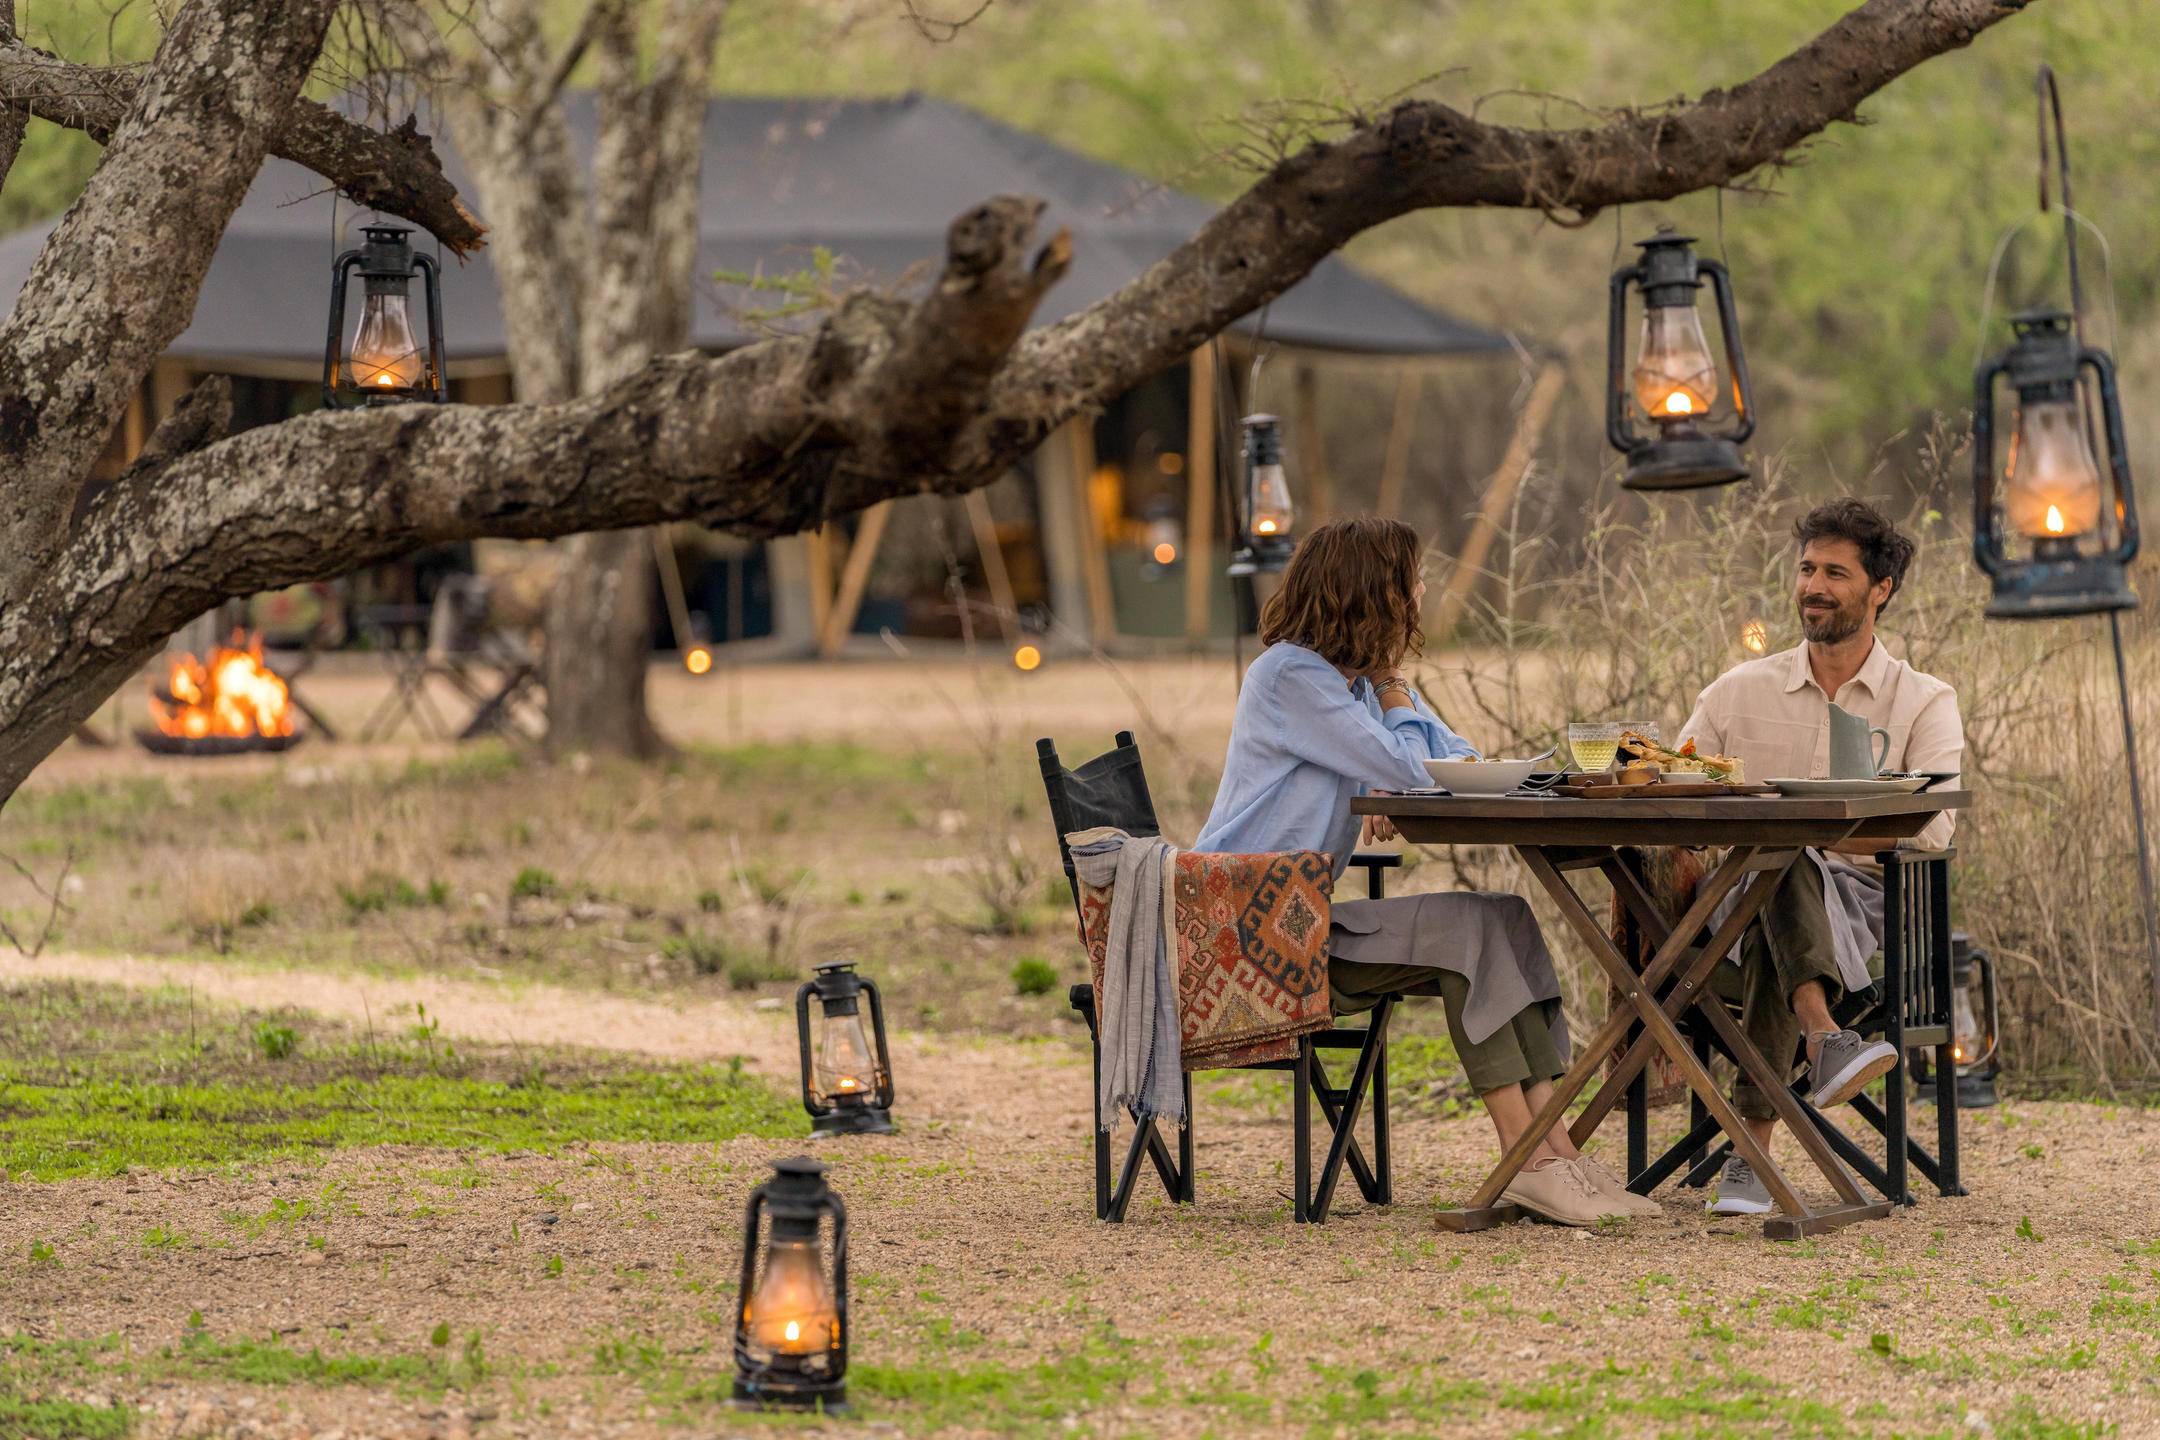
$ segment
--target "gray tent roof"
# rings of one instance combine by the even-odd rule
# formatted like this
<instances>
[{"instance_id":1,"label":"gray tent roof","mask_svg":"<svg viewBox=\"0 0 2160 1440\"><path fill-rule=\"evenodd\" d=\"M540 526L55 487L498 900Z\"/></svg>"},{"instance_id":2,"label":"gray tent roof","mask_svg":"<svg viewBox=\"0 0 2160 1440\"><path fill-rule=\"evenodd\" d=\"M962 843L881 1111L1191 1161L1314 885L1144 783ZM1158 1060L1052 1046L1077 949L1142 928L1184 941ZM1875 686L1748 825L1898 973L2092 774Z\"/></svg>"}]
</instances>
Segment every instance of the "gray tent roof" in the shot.
<instances>
[{"instance_id":1,"label":"gray tent roof","mask_svg":"<svg viewBox=\"0 0 2160 1440\"><path fill-rule=\"evenodd\" d=\"M944 101L910 94L899 98L717 98L706 111L700 199L700 275L723 270L777 276L809 269L818 246L834 252L841 279L891 285L934 275L951 219L993 193L1025 193L1048 201L1041 234L1068 226L1075 242L1072 267L1038 311L1037 324L1053 322L1116 290L1194 233L1215 207ZM191 324L170 353L194 359L320 361L330 262L338 248L357 242L358 211L335 203L338 241L332 241L333 200L317 177L288 161L267 160L220 243ZM1331 257L1268 308L1267 334L1287 344L1368 353L1431 354L1504 351L1510 341L1445 315ZM470 262L444 261L445 330L452 359L499 357L505 350L499 304L485 250ZM743 312L775 309L784 297L706 281L697 288L692 342L717 350L753 339L762 327ZM0 240L0 294L12 302L53 225L50 221ZM594 128L593 97L573 94L566 101L574 137L589 155ZM438 130L436 146L461 194L474 193L465 168Z\"/></svg>"}]
</instances>

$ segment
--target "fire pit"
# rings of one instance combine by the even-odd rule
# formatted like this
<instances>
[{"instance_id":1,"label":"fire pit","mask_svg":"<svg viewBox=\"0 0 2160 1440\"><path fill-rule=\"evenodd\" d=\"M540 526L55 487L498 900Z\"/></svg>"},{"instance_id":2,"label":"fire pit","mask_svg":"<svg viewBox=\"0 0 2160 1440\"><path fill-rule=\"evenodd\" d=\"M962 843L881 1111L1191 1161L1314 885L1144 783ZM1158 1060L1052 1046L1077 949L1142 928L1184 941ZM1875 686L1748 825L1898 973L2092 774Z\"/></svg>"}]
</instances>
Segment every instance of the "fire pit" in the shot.
<instances>
[{"instance_id":1,"label":"fire pit","mask_svg":"<svg viewBox=\"0 0 2160 1440\"><path fill-rule=\"evenodd\" d=\"M151 728L136 731L136 740L152 753L199 756L286 750L303 738L294 726L287 684L264 663L262 637L235 633L229 645L212 650L206 662L189 653L174 658L162 685L152 681L149 709Z\"/></svg>"}]
</instances>

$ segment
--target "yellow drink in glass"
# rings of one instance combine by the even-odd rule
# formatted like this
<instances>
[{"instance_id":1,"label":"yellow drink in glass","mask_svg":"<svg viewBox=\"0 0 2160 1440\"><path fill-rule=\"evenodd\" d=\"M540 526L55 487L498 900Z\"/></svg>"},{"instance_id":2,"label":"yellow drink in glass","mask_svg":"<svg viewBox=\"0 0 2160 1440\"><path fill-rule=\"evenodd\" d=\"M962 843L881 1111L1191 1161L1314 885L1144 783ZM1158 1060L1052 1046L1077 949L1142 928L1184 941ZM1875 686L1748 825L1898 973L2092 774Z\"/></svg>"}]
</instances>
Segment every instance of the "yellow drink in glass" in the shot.
<instances>
[{"instance_id":1,"label":"yellow drink in glass","mask_svg":"<svg viewBox=\"0 0 2160 1440\"><path fill-rule=\"evenodd\" d=\"M1618 723L1602 722L1570 723L1567 736L1570 752L1578 771L1597 772L1607 770L1615 759L1624 726Z\"/></svg>"},{"instance_id":2,"label":"yellow drink in glass","mask_svg":"<svg viewBox=\"0 0 2160 1440\"><path fill-rule=\"evenodd\" d=\"M1570 751L1578 769L1587 772L1601 771L1609 768L1616 757L1618 740L1606 739L1602 740L1570 740Z\"/></svg>"}]
</instances>

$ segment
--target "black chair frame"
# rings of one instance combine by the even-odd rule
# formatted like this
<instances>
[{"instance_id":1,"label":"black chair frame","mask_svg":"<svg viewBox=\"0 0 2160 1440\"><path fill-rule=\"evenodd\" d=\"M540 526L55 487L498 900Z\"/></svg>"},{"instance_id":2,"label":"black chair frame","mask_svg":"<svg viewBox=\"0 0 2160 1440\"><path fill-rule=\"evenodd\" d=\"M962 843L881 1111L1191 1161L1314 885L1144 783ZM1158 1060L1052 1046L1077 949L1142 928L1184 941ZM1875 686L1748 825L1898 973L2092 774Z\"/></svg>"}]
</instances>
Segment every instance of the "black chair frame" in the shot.
<instances>
[{"instance_id":1,"label":"black chair frame","mask_svg":"<svg viewBox=\"0 0 2160 1440\"><path fill-rule=\"evenodd\" d=\"M1392 1175L1387 1076L1388 1025L1401 995L1382 996L1364 1027L1335 1026L1300 1038L1296 1058L1223 1068L1292 1071L1293 1145L1293 1220L1299 1223L1325 1223L1345 1166L1368 1204L1392 1204ZM1119 731L1114 749L1068 772L1049 738L1037 740L1037 751L1065 873L1079 914L1079 885L1065 835L1094 826L1112 824L1135 836L1160 834L1133 734ZM1088 1025L1092 1049L1096 1214L1101 1221L1122 1223L1146 1162L1152 1165L1173 1204L1195 1201L1194 1116L1191 1073L1182 1077L1186 1124L1177 1132L1175 1156L1156 1116L1139 1121L1113 1183L1111 1134L1100 1108L1100 1043L1093 985L1073 985L1068 999ZM1399 853L1354 854L1351 862L1365 869L1369 896L1384 899L1384 870L1401 866ZM1357 1052L1348 1085L1335 1086L1318 1052L1331 1049ZM1330 1142L1316 1179L1312 1167L1312 1107L1316 1101L1329 1129ZM1354 1132L1369 1096L1374 1147L1369 1159ZM1117 790L1125 791L1110 805L1077 792L1092 788Z\"/></svg>"},{"instance_id":2,"label":"black chair frame","mask_svg":"<svg viewBox=\"0 0 2160 1440\"><path fill-rule=\"evenodd\" d=\"M1885 1141L1885 1157L1879 1163L1807 1101L1805 1081L1794 1082L1790 1092L1837 1156L1886 1199L1912 1206L1910 1168L1917 1168L1945 1197L1967 1194L1959 1175L1958 1109L1954 1103L1937 1105L1938 1152L1932 1155L1908 1133L1908 1058L1913 1051L1933 1049L1938 1073L1955 1074L1948 869L1951 851L1885 850L1876 856L1884 875L1883 977L1866 990L1847 994L1832 1011L1839 1024L1867 1035L1879 1035L1898 1051L1901 1063L1887 1074L1883 1104L1863 1092L1851 1106ZM1690 1096L1690 1130L1653 1162L1648 1155L1647 1080L1639 1074L1627 1093L1629 1190L1645 1195L1684 1168L1683 1186L1706 1186L1732 1151L1729 1139L1710 1147L1720 1128L1698 1097ZM1706 1024L1683 1025L1699 1062L1729 1051ZM1639 939L1629 918L1627 936L1639 954Z\"/></svg>"}]
</instances>

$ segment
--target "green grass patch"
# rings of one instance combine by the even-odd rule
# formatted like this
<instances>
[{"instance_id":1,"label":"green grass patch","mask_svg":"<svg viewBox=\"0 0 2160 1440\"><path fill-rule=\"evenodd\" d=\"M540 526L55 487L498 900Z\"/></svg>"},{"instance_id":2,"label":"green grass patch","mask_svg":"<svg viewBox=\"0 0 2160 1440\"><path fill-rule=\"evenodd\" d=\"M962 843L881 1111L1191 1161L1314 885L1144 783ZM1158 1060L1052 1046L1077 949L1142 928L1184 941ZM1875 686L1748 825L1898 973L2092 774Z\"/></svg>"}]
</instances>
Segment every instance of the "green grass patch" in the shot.
<instances>
[{"instance_id":1,"label":"green grass patch","mask_svg":"<svg viewBox=\"0 0 2160 1440\"><path fill-rule=\"evenodd\" d=\"M740 1135L791 1136L804 1134L807 1120L785 1094L739 1066L654 1067L595 1053L442 1046L428 1025L372 1036L298 1012L282 1012L275 1025L256 1012L211 1008L175 992L132 992L100 986L36 985L0 989L0 1168L16 1179L57 1180L129 1169L218 1169L357 1146L403 1144L497 1151L544 1150L582 1141L713 1142ZM266 1027L293 1035L272 1048L260 1040ZM163 1236L145 1245L179 1244L184 1237ZM272 1214L263 1223L299 1218Z\"/></svg>"},{"instance_id":2,"label":"green grass patch","mask_svg":"<svg viewBox=\"0 0 2160 1440\"><path fill-rule=\"evenodd\" d=\"M53 1180L120 1173L131 1167L195 1170L234 1166L340 1148L393 1144L544 1152L579 1141L712 1142L743 1135L794 1136L807 1129L801 1110L759 1079L729 1069L704 1067L669 1071L631 1071L582 1082L576 1089L432 1075L342 1079L316 1086L212 1086L100 1080L66 1087L0 1081L0 1166L16 1179Z\"/></svg>"}]
</instances>

